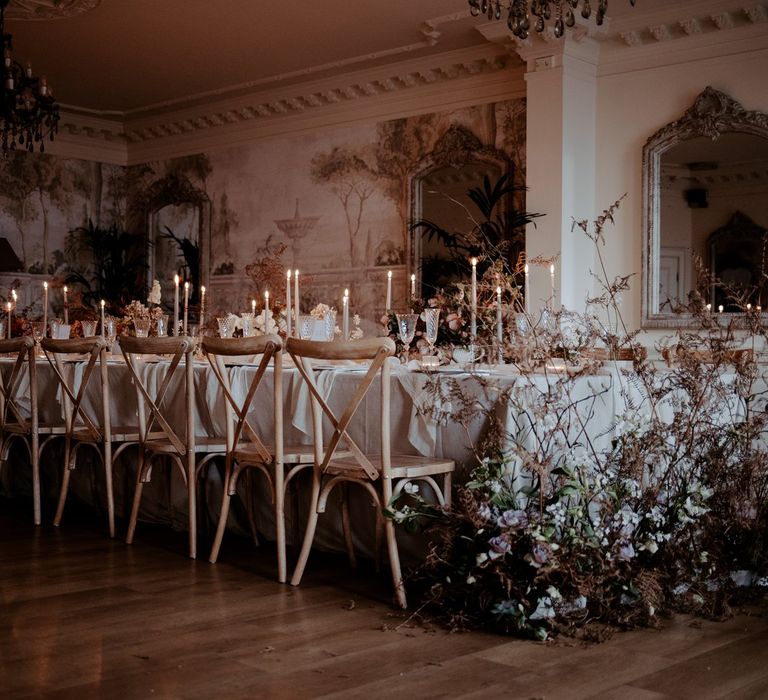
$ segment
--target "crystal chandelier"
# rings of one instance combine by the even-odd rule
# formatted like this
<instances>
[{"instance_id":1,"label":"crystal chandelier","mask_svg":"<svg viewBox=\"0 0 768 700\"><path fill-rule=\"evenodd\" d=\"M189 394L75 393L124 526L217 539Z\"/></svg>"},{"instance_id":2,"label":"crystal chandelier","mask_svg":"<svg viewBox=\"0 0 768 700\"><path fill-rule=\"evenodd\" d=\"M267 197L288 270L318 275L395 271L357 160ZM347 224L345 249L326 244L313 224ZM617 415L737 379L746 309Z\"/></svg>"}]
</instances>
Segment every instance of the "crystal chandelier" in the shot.
<instances>
[{"instance_id":1,"label":"crystal chandelier","mask_svg":"<svg viewBox=\"0 0 768 700\"><path fill-rule=\"evenodd\" d=\"M559 38L563 36L566 27L571 28L576 24L575 14L578 10L584 19L589 19L592 13L592 3L588 0L468 0L472 16L484 14L490 19L500 20L505 12L506 14L508 27L517 38L526 39L532 27L538 33L543 33L550 20L554 16L553 31L555 37ZM607 9L607 0L597 0L596 25L602 25ZM635 0L630 0L631 5L635 6Z\"/></svg>"},{"instance_id":2,"label":"crystal chandelier","mask_svg":"<svg viewBox=\"0 0 768 700\"><path fill-rule=\"evenodd\" d=\"M27 63L25 68L12 57L12 36L4 32L4 12L10 0L0 0L0 32L3 46L2 85L0 89L0 137L3 154L18 147L22 147L31 152L35 150L36 144L43 153L46 136L52 140L57 132L60 116L58 104L54 100L52 91L45 77L39 78L33 76L31 64Z\"/></svg>"}]
</instances>

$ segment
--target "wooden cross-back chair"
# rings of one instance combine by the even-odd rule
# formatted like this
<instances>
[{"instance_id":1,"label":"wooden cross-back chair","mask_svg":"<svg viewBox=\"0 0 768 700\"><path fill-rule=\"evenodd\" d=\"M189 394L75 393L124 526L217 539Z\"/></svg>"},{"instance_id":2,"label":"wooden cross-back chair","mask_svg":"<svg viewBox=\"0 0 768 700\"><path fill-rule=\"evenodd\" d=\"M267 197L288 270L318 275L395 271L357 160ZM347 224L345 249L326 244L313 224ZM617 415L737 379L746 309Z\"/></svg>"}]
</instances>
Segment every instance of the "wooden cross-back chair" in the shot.
<instances>
[{"instance_id":1,"label":"wooden cross-back chair","mask_svg":"<svg viewBox=\"0 0 768 700\"><path fill-rule=\"evenodd\" d=\"M197 478L214 457L226 454L226 443L222 440L196 435L195 393L192 355L194 346L193 339L188 337L161 337L139 338L123 336L118 341L136 389L140 452L135 488L126 541L132 543L136 527L143 488L151 479L152 467L157 457L167 457L176 466L187 488L189 535L189 556L196 559L197 547ZM163 376L155 388L144 370L146 356L167 356L163 364ZM174 406L167 399L172 398L175 379L181 375L183 402ZM174 413L180 413L184 427L180 430L174 426ZM205 453L205 457L197 462L196 453Z\"/></svg>"},{"instance_id":2,"label":"wooden cross-back chair","mask_svg":"<svg viewBox=\"0 0 768 700\"><path fill-rule=\"evenodd\" d=\"M202 347L223 392L227 415L227 451L221 510L216 534L210 556L210 562L216 563L226 526L231 498L236 494L239 477L253 467L262 472L268 480L274 507L279 581L284 583L287 578L285 514L285 502L290 482L302 469L311 468L314 462L314 451L312 446L285 445L283 433L282 342L278 336L268 335L246 338L203 338ZM228 366L245 364L241 359L260 355L259 361L245 388L245 393L233 390ZM262 439L248 419L251 410L271 412L274 418L274 428L271 437ZM254 398L270 363L273 367L273 390L270 402L262 399L254 409ZM247 509L251 513L251 495L246 487Z\"/></svg>"},{"instance_id":3,"label":"wooden cross-back chair","mask_svg":"<svg viewBox=\"0 0 768 700\"><path fill-rule=\"evenodd\" d=\"M398 494L408 482L419 480L428 482L441 505L450 505L451 477L455 463L450 460L410 455L392 455L390 439L390 372L389 359L396 352L392 339L384 338L347 342L319 342L289 338L287 347L311 393L316 452L312 491L312 503L300 556L291 581L293 585L299 585L311 549L319 514L324 512L329 495L336 486L351 483L358 484L367 490L377 508L377 518L383 520L392 577L398 604L405 609L407 602L402 578L394 523L383 515L394 494ZM341 412L337 415L318 389L312 360L330 361L339 360L370 361L370 366ZM378 391L381 414L380 428L381 454L368 456L349 434L349 426L367 395ZM322 424L324 419L330 422L333 431L323 450ZM443 476L442 487L438 485L435 476ZM373 391L377 375L379 379L377 389ZM347 451L340 455L342 447Z\"/></svg>"},{"instance_id":4,"label":"wooden cross-back chair","mask_svg":"<svg viewBox=\"0 0 768 700\"><path fill-rule=\"evenodd\" d=\"M108 522L110 537L115 536L115 516L112 471L112 430L110 416L110 396L105 355L106 343L100 336L82 339L42 339L41 347L60 389L64 412L64 457L61 484L54 525L60 526L68 492L71 472L76 468L78 453L81 447L88 446L97 452L103 465L105 476ZM88 410L85 403L86 393L98 365L100 378L100 404L98 416ZM76 386L76 362L86 363Z\"/></svg>"},{"instance_id":5,"label":"wooden cross-back chair","mask_svg":"<svg viewBox=\"0 0 768 700\"><path fill-rule=\"evenodd\" d=\"M14 441L21 440L27 448L32 472L33 502L34 523L38 526L41 522L40 469L40 455L44 447L53 436L52 429L47 427L42 445L40 445L41 427L39 423L35 346L32 337L22 337L13 339L0 339L0 354L14 356L10 372L0 374L0 465L7 463L11 447ZM29 396L20 393L26 375ZM29 412L20 402L29 400ZM59 426L61 433L63 428Z\"/></svg>"}]
</instances>

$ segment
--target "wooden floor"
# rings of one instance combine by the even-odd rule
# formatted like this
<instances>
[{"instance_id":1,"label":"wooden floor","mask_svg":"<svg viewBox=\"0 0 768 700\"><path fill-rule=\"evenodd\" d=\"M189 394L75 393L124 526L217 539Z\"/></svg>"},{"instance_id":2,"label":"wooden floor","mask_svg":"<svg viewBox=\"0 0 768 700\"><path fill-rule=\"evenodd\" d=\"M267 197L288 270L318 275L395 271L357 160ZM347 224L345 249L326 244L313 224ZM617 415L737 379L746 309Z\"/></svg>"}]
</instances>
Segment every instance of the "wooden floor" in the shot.
<instances>
[{"instance_id":1,"label":"wooden floor","mask_svg":"<svg viewBox=\"0 0 768 700\"><path fill-rule=\"evenodd\" d=\"M0 500L0 698L317 698L523 698L613 698L647 700L666 698L768 698L768 617L742 615L720 624L678 617L662 630L618 634L602 645L561 644L549 646L476 633L453 634L417 626L388 607L389 589L370 574L350 574L342 561L312 557L304 585L298 589L278 584L270 578L275 561L268 544L255 554L247 542L227 540L220 564L186 559L184 534L142 527L133 546L105 538L96 515L70 516L61 529L31 526L31 507Z\"/></svg>"}]
</instances>

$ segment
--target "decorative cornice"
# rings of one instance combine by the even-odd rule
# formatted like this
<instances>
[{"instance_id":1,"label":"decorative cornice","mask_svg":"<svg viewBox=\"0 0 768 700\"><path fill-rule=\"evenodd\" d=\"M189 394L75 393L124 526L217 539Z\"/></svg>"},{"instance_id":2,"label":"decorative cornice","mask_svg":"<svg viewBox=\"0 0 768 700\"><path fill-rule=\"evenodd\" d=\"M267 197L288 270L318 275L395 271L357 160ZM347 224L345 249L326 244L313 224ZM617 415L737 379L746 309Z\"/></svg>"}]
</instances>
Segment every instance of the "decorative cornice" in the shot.
<instances>
[{"instance_id":1,"label":"decorative cornice","mask_svg":"<svg viewBox=\"0 0 768 700\"><path fill-rule=\"evenodd\" d=\"M100 4L101 0L13 0L6 9L5 14L8 19L19 20L47 20L66 19L93 10Z\"/></svg>"},{"instance_id":2,"label":"decorative cornice","mask_svg":"<svg viewBox=\"0 0 768 700\"><path fill-rule=\"evenodd\" d=\"M761 3L749 6L734 6L716 13L708 12L702 7L700 12L692 14L681 19L678 12L674 19L670 16L663 17L661 21L622 28L617 35L626 46L633 48L645 45L689 37L696 35L727 31L768 21L768 4Z\"/></svg>"},{"instance_id":3,"label":"decorative cornice","mask_svg":"<svg viewBox=\"0 0 768 700\"><path fill-rule=\"evenodd\" d=\"M126 137L129 143L142 142L224 126L275 118L309 114L313 111L384 95L452 82L505 70L514 62L508 54L488 46L442 54L429 59L392 65L277 90L264 91L240 98L208 104L191 109L139 119L128 119L126 123Z\"/></svg>"}]
</instances>

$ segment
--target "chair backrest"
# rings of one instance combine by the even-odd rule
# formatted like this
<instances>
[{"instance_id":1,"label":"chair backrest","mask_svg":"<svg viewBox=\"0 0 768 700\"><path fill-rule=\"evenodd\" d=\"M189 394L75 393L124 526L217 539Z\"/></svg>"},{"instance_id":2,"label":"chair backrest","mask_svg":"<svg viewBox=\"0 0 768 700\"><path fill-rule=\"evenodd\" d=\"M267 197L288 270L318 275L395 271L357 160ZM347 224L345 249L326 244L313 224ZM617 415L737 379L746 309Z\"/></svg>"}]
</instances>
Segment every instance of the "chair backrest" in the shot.
<instances>
[{"instance_id":1,"label":"chair backrest","mask_svg":"<svg viewBox=\"0 0 768 700\"><path fill-rule=\"evenodd\" d=\"M122 335L118 341L137 392L139 437L142 444L155 439L167 439L180 455L193 454L195 449L195 421L192 353L194 348L193 338L183 336L139 338ZM184 372L185 437L180 436L178 431L171 426L171 407L165 401L173 380L183 366ZM147 356L167 355L168 365L162 380L155 386L149 381L149 374L144 371Z\"/></svg>"},{"instance_id":2,"label":"chair backrest","mask_svg":"<svg viewBox=\"0 0 768 700\"><path fill-rule=\"evenodd\" d=\"M214 338L204 337L202 341L202 349L207 358L224 394L227 418L227 449L231 450L235 448L243 436L259 453L266 462L271 461L271 454L249 421L248 415L254 397L269 364L274 360L274 380L273 403L275 430L275 459L282 464L283 452L282 341L277 335L263 335L254 337L238 338ZM231 383L227 364L245 364L243 357L261 356L255 372L248 385L245 395L241 398L235 395Z\"/></svg>"},{"instance_id":3,"label":"chair backrest","mask_svg":"<svg viewBox=\"0 0 768 700\"><path fill-rule=\"evenodd\" d=\"M380 375L381 425L381 475L387 477L391 462L390 441L390 387L388 358L395 354L395 344L390 338L381 338L343 342L322 342L289 338L286 347L307 384L312 397L313 422L316 450L316 459L321 469L325 470L339 448L350 451L360 466L372 480L377 479L380 473L349 434L347 429L354 415L371 388L376 375ZM317 385L313 360L328 361L345 360L370 361L370 366L338 417L334 412L325 397L321 395ZM317 445L322 445L322 424L323 416L330 421L333 432L324 450Z\"/></svg>"},{"instance_id":4,"label":"chair backrest","mask_svg":"<svg viewBox=\"0 0 768 700\"><path fill-rule=\"evenodd\" d=\"M35 351L34 340L28 336L11 339L0 339L0 354L7 355L16 355L10 374L4 375L0 372L0 429L4 428L8 423L14 423L20 426L24 432L30 432L37 429L38 421L38 406ZM19 402L22 397L19 393L25 372L28 372L29 386L30 414L28 419L24 409Z\"/></svg>"},{"instance_id":5,"label":"chair backrest","mask_svg":"<svg viewBox=\"0 0 768 700\"><path fill-rule=\"evenodd\" d=\"M45 338L41 340L41 347L55 375L61 389L65 412L65 433L70 436L75 429L84 429L94 442L111 441L109 390L109 385L105 358L106 344L103 338L96 336L91 338L79 339L53 339ZM84 402L86 392L97 363L100 369L101 383L101 424L99 427L85 409ZM67 371L67 363L86 362L77 386L77 373Z\"/></svg>"}]
</instances>

